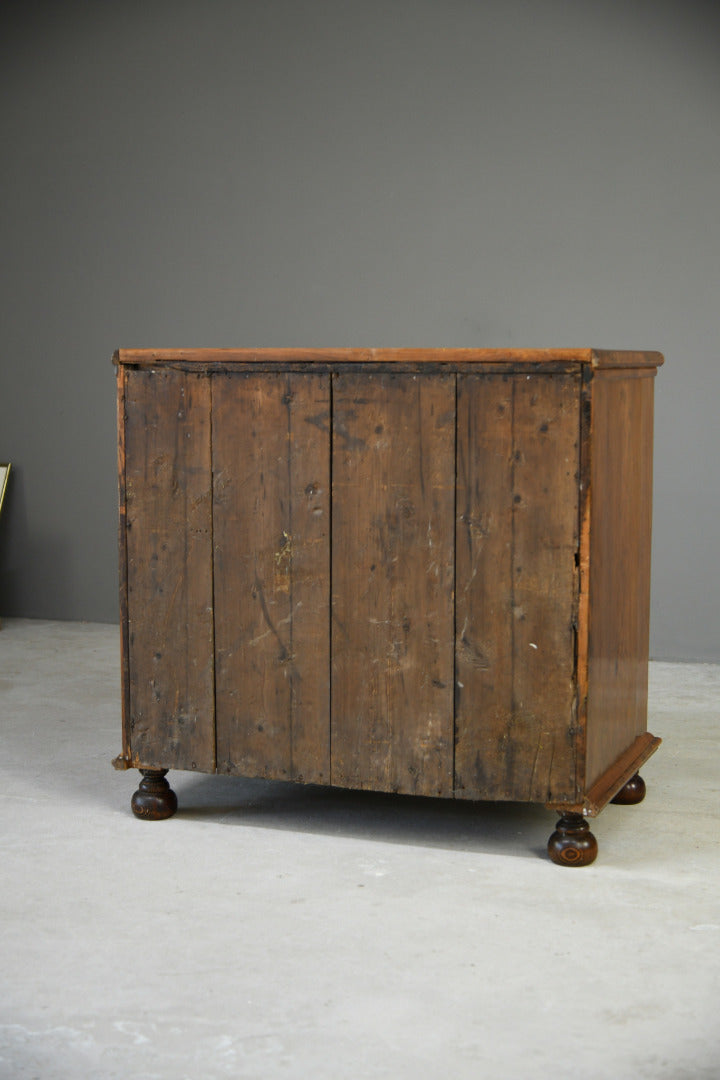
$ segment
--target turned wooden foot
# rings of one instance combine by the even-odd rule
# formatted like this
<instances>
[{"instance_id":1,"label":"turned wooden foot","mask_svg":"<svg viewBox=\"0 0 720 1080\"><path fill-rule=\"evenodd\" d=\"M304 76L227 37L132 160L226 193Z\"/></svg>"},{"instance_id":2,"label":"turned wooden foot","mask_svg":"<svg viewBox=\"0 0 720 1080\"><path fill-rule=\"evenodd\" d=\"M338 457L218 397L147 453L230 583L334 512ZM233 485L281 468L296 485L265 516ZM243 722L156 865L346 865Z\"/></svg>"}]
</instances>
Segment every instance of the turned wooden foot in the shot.
<instances>
[{"instance_id":1,"label":"turned wooden foot","mask_svg":"<svg viewBox=\"0 0 720 1080\"><path fill-rule=\"evenodd\" d=\"M597 840L590 830L589 825L582 815L575 813L568 813L562 815L557 824L556 829L548 841L548 854L554 863L564 866L585 866L590 864L595 860L598 850Z\"/></svg>"},{"instance_id":2,"label":"turned wooden foot","mask_svg":"<svg viewBox=\"0 0 720 1080\"><path fill-rule=\"evenodd\" d=\"M644 799L646 792L646 786L644 780L637 772L611 800L612 804L631 805L639 803Z\"/></svg>"},{"instance_id":3,"label":"turned wooden foot","mask_svg":"<svg viewBox=\"0 0 720 1080\"><path fill-rule=\"evenodd\" d=\"M134 814L139 818L150 820L161 820L171 817L177 810L177 798L165 778L167 770L151 770L141 769L142 777L138 789L132 796L131 805Z\"/></svg>"}]
</instances>

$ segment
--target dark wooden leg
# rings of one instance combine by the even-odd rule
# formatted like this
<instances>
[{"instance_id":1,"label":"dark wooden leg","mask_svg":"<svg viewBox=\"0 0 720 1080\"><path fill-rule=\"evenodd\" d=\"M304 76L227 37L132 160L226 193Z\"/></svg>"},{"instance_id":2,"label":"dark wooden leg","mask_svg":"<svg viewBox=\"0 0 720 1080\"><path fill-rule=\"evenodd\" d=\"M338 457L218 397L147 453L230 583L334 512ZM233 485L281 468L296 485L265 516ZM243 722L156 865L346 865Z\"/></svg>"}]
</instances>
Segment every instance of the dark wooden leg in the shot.
<instances>
[{"instance_id":1,"label":"dark wooden leg","mask_svg":"<svg viewBox=\"0 0 720 1080\"><path fill-rule=\"evenodd\" d=\"M564 866L585 866L591 864L597 856L598 848L596 839L590 830L588 823L581 814L573 813L567 813L562 815L557 824L556 829L548 841L548 854L554 863Z\"/></svg>"},{"instance_id":2,"label":"dark wooden leg","mask_svg":"<svg viewBox=\"0 0 720 1080\"><path fill-rule=\"evenodd\" d=\"M636 773L613 798L611 802L615 804L628 805L634 805L641 802L644 798L646 793L646 786L644 781L640 775Z\"/></svg>"},{"instance_id":3,"label":"dark wooden leg","mask_svg":"<svg viewBox=\"0 0 720 1080\"><path fill-rule=\"evenodd\" d=\"M137 817L148 820L162 820L170 817L177 811L177 798L165 778L167 770L153 770L141 769L142 779L137 790L133 795L131 801L132 810Z\"/></svg>"}]
</instances>

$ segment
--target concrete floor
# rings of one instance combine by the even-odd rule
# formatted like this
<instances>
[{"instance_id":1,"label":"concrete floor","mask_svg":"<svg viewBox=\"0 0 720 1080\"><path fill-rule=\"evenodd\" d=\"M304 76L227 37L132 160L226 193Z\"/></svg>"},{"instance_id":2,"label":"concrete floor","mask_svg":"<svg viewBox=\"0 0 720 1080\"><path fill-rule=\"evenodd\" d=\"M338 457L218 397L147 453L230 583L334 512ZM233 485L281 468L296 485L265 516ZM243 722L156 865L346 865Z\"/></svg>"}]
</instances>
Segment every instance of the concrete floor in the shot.
<instances>
[{"instance_id":1,"label":"concrete floor","mask_svg":"<svg viewBox=\"0 0 720 1080\"><path fill-rule=\"evenodd\" d=\"M720 899L718 769L720 666L652 664L650 729L666 742L644 769L649 795L639 807L608 807L593 827L601 846L598 861L588 869L558 869L543 854L555 817L538 806L455 804L172 773L181 809L170 822L137 822L128 808L137 773L114 773L109 762L120 750L118 632L111 626L8 620L0 631L1 831L0 874L0 1077L9 1080L220 1080L225 1077L426 1080L474 1078L581 1080L707 1080L720 1077Z\"/></svg>"}]
</instances>

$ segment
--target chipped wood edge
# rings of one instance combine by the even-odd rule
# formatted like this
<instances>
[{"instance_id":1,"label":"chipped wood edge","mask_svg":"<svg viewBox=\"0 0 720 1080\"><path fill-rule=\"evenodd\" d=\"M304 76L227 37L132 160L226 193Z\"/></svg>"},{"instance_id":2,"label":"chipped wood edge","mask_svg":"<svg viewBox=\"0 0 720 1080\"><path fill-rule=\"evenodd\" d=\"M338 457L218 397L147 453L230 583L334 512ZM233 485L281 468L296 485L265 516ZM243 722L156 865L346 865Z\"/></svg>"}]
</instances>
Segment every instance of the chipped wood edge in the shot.
<instances>
[{"instance_id":1,"label":"chipped wood edge","mask_svg":"<svg viewBox=\"0 0 720 1080\"><path fill-rule=\"evenodd\" d=\"M579 418L579 493L578 556L576 595L576 725L576 795L585 789L587 760L587 732L589 673L590 569L591 506L592 494L590 482L592 453L592 373L589 365L584 368L580 387Z\"/></svg>"},{"instance_id":2,"label":"chipped wood edge","mask_svg":"<svg viewBox=\"0 0 720 1080\"><path fill-rule=\"evenodd\" d=\"M591 355L590 360L591 366L596 370L609 370L645 369L647 374L652 376L656 373L656 369L664 364L664 356L658 351L610 350L597 349L594 348L590 350Z\"/></svg>"},{"instance_id":3,"label":"chipped wood edge","mask_svg":"<svg viewBox=\"0 0 720 1080\"><path fill-rule=\"evenodd\" d=\"M649 374L663 364L664 358L660 351L610 350L591 348L455 348L373 347L365 348L124 348L115 350L112 362L117 366L124 365L146 367L157 365L184 363L192 365L247 365L254 367L295 364L359 364L418 365L515 364L526 365L566 364L574 368L588 364L595 370L645 369Z\"/></svg>"},{"instance_id":4,"label":"chipped wood edge","mask_svg":"<svg viewBox=\"0 0 720 1080\"><path fill-rule=\"evenodd\" d=\"M661 745L662 739L647 732L638 736L630 746L605 773L596 780L581 803L572 804L565 802L548 802L545 807L563 813L574 812L589 817L596 817L626 783Z\"/></svg>"}]
</instances>

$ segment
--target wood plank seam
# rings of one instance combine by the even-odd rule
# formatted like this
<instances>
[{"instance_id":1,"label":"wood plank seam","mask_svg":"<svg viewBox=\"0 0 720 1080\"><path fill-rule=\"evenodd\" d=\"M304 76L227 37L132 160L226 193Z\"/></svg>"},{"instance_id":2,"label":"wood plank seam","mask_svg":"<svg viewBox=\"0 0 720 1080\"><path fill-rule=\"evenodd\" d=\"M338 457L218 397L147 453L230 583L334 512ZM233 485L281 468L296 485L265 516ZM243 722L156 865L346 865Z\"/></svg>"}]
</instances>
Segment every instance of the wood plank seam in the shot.
<instances>
[{"instance_id":1,"label":"wood plank seam","mask_svg":"<svg viewBox=\"0 0 720 1080\"><path fill-rule=\"evenodd\" d=\"M515 611L517 602L516 587L516 549L517 545L516 466L518 449L517 442L516 414L517 404L517 378L512 378L511 383L510 412L510 431L511 449L510 472L510 498L511 502L510 517L510 617L509 621L510 631L510 727L518 713L518 705L516 679L516 653L517 643Z\"/></svg>"},{"instance_id":2,"label":"wood plank seam","mask_svg":"<svg viewBox=\"0 0 720 1080\"><path fill-rule=\"evenodd\" d=\"M456 781L457 715L458 694L457 645L457 548L458 497L458 429L459 425L458 410L458 375L455 371L454 378L454 483L453 520L452 530L453 564L452 595L453 599L452 618L453 635L452 654L452 666L453 690L451 698L452 706L452 760L451 785L453 798L456 798Z\"/></svg>"},{"instance_id":3,"label":"wood plank seam","mask_svg":"<svg viewBox=\"0 0 720 1080\"><path fill-rule=\"evenodd\" d=\"M294 504L293 491L293 457L292 400L291 375L285 374L285 392L282 400L286 407L287 421L286 448L286 465L288 498L287 521L287 532L283 532L282 540L275 558L277 568L281 563L283 556L287 552L288 562L288 595L289 607L288 644L289 660L287 677L289 685L289 691L287 700L288 718L290 776L295 777L295 726L294 722L297 692L294 644L294 568L292 554L292 548L294 533L293 508Z\"/></svg>"},{"instance_id":4,"label":"wood plank seam","mask_svg":"<svg viewBox=\"0 0 720 1080\"><path fill-rule=\"evenodd\" d=\"M333 730L332 713L333 691L333 639L334 635L333 612L333 522L334 516L333 469L335 446L334 397L336 374L332 371L328 380L328 451L329 455L328 470L328 624L329 643L327 660L328 664L328 691L329 721L327 727L328 749L328 782L332 784L333 772L333 743L332 734Z\"/></svg>"},{"instance_id":5,"label":"wood plank seam","mask_svg":"<svg viewBox=\"0 0 720 1080\"><path fill-rule=\"evenodd\" d=\"M209 422L210 446L210 489L211 493L210 508L210 525L211 559L210 575L211 579L212 613L211 629L212 637L212 673L213 747L213 770L216 774L218 770L217 680L216 627L216 613L215 530L216 505L215 494L215 453L214 430L214 405L215 377L208 373L209 383L210 417Z\"/></svg>"},{"instance_id":6,"label":"wood plank seam","mask_svg":"<svg viewBox=\"0 0 720 1080\"><path fill-rule=\"evenodd\" d=\"M586 764L587 676L588 587L589 583L587 568L589 538L591 443L591 410L593 369L589 363L581 367L578 406L578 484L576 570L574 609L574 670L576 701L575 710L575 789L578 794L585 784Z\"/></svg>"}]
</instances>

